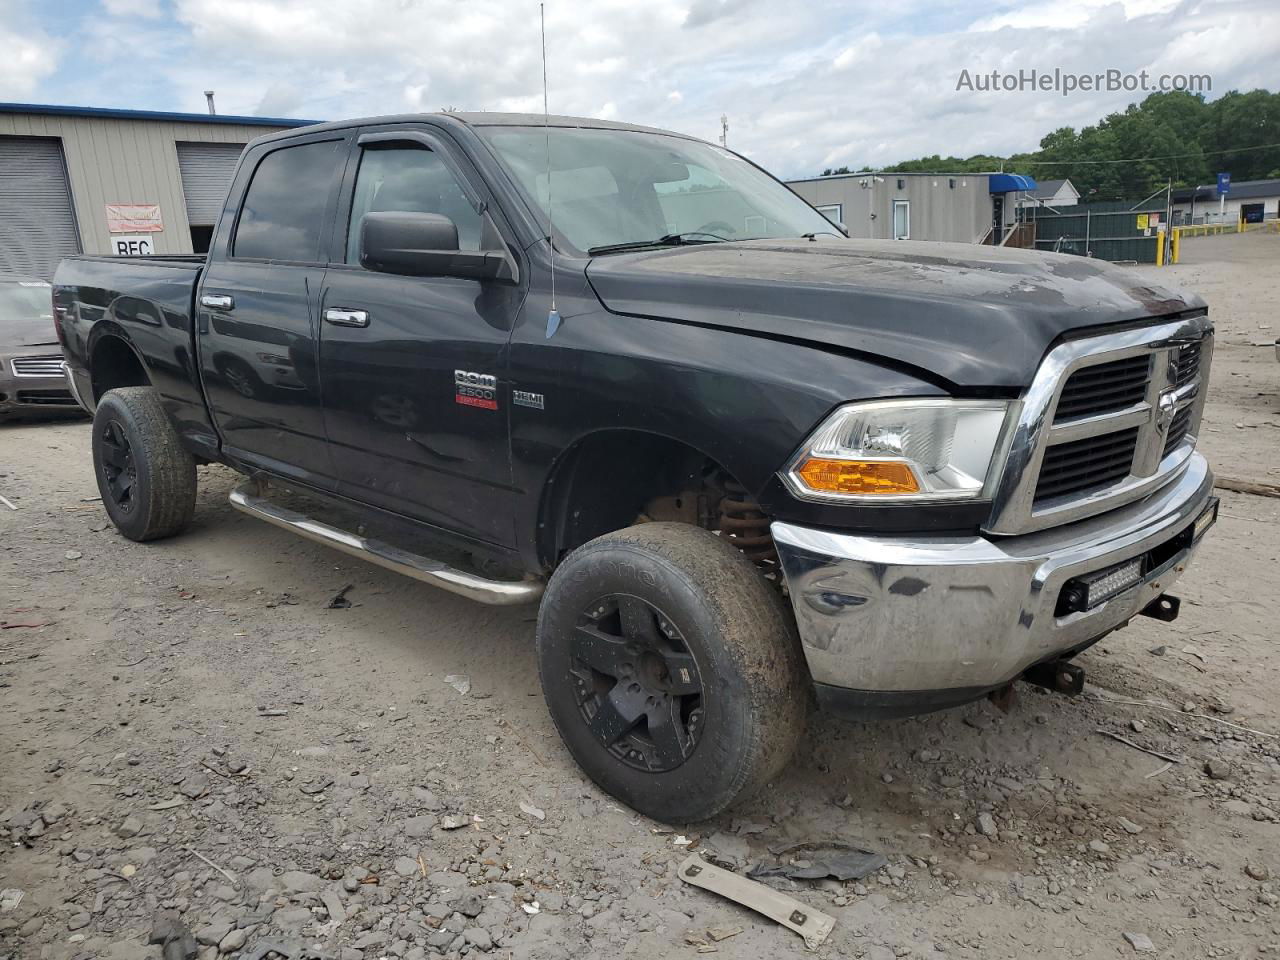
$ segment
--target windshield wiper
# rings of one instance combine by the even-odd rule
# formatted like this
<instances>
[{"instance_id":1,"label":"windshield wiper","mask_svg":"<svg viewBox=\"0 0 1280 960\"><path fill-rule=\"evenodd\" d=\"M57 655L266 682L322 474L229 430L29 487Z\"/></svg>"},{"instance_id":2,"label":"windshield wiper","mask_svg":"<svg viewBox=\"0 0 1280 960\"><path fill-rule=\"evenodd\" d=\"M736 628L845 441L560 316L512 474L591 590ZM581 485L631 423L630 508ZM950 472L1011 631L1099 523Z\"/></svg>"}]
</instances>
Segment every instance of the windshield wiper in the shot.
<instances>
[{"instance_id":1,"label":"windshield wiper","mask_svg":"<svg viewBox=\"0 0 1280 960\"><path fill-rule=\"evenodd\" d=\"M588 248L587 253L592 256L602 254L668 246L690 245L708 243L725 242L730 239L719 235L700 231L690 231L682 233L674 233L650 240L643 240L597 246Z\"/></svg>"}]
</instances>

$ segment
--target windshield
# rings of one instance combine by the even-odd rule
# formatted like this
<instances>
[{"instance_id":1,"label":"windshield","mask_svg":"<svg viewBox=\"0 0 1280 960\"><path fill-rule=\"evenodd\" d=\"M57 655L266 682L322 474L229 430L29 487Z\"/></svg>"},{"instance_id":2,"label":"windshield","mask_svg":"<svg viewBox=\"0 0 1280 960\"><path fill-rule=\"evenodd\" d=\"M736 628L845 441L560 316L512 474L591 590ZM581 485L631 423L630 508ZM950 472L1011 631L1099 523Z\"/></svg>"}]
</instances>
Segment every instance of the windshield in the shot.
<instances>
[{"instance_id":1,"label":"windshield","mask_svg":"<svg viewBox=\"0 0 1280 960\"><path fill-rule=\"evenodd\" d=\"M622 130L492 126L479 129L534 204L546 215L549 195L553 209L551 216L556 236L581 253L621 244L659 242L707 242L800 236L817 233L840 235L828 220L778 182L742 158L709 144L674 136Z\"/></svg>"},{"instance_id":2,"label":"windshield","mask_svg":"<svg viewBox=\"0 0 1280 960\"><path fill-rule=\"evenodd\" d=\"M43 281L0 281L0 344L10 346L20 346L57 343L52 313L51 286Z\"/></svg>"}]
</instances>

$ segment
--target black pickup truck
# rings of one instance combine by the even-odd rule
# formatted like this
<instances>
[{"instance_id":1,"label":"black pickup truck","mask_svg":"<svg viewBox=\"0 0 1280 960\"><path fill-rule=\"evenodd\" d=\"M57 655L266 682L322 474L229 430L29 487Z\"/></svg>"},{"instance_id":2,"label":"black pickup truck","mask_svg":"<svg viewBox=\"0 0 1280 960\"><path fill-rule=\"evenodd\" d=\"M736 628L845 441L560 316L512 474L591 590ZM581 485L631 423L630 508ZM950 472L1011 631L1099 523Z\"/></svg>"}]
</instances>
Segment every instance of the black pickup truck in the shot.
<instances>
[{"instance_id":1,"label":"black pickup truck","mask_svg":"<svg viewBox=\"0 0 1280 960\"><path fill-rule=\"evenodd\" d=\"M894 716L936 709L1007 691L1018 677L1077 692L1084 676L1070 658L1140 614L1172 620L1178 600L1168 594L1215 515L1211 472L1196 448L1213 341L1204 304L1092 259L961 244L855 241L744 157L686 136L623 124L558 117L446 113L336 122L260 138L246 148L206 257L70 258L57 271L53 305L74 394L93 413L92 456L107 513L124 535L140 542L179 533L193 516L198 463L220 462L247 475L230 496L236 509L486 604L541 603L535 636L541 681L554 722L575 759L605 789L642 812L673 821L707 818L779 773L796 745L810 703L851 716Z\"/></svg>"}]
</instances>

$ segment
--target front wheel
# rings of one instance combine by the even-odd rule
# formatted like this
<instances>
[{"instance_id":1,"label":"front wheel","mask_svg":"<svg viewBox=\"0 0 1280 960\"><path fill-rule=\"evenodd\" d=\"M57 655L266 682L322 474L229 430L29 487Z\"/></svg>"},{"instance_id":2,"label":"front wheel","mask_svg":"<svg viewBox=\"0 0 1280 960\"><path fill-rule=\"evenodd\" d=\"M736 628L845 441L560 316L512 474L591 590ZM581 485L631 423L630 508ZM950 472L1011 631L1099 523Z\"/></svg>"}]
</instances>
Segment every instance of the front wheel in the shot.
<instances>
[{"instance_id":1,"label":"front wheel","mask_svg":"<svg viewBox=\"0 0 1280 960\"><path fill-rule=\"evenodd\" d=\"M135 541L146 541L174 535L186 527L194 514L196 479L194 458L183 446L153 387L134 386L112 389L102 396L93 418L92 452L98 487L110 519L123 535Z\"/></svg>"},{"instance_id":2,"label":"front wheel","mask_svg":"<svg viewBox=\"0 0 1280 960\"><path fill-rule=\"evenodd\" d=\"M541 681L553 720L575 760L598 785L633 808L656 819L677 822L707 819L764 785L786 765L801 734L807 706L806 676L793 623L778 593L734 546L705 530L679 523L648 523L603 536L569 554L549 582L538 619L537 648Z\"/></svg>"}]
</instances>

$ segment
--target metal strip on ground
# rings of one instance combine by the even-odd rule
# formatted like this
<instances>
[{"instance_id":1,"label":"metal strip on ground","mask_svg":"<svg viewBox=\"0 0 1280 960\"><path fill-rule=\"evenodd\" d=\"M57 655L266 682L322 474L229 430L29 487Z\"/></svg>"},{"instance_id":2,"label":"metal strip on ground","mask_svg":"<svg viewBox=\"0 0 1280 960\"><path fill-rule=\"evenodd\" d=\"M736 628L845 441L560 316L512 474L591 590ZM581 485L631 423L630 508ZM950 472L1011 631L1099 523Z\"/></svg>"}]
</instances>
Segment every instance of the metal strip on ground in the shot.
<instances>
[{"instance_id":1,"label":"metal strip on ground","mask_svg":"<svg viewBox=\"0 0 1280 960\"><path fill-rule=\"evenodd\" d=\"M801 935L809 949L817 949L829 936L834 926L834 919L793 898L764 885L713 865L694 854L687 858L679 867L679 876L686 882L725 897L769 918Z\"/></svg>"}]
</instances>

